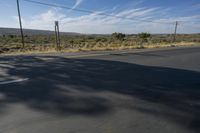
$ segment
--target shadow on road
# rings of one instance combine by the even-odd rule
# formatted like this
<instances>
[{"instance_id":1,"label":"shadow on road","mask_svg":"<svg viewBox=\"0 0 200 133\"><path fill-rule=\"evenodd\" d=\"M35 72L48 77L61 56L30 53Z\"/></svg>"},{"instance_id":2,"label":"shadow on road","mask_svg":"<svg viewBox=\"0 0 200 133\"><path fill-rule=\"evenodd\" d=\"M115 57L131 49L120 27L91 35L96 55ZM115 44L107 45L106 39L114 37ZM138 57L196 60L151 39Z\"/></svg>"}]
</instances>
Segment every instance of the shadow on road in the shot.
<instances>
[{"instance_id":1,"label":"shadow on road","mask_svg":"<svg viewBox=\"0 0 200 133\"><path fill-rule=\"evenodd\" d=\"M168 119L181 124L186 124L190 129L200 130L200 73L198 72L168 68L144 66L135 64L120 62L100 60L90 59L69 59L58 57L20 57L13 59L12 57L0 58L0 64L4 64L0 69L6 69L9 76L17 76L23 78L29 78L30 80L25 82L14 84L4 85L0 85L0 94L5 96L0 99L0 112L6 108L2 108L3 105L8 105L12 103L22 103L30 107L30 108L57 114L69 114L96 115L101 115L108 112L113 109L112 101L103 94L110 93L118 94L133 98L135 98L154 105L152 106L147 106L144 104L138 104L133 101L134 106L125 103L123 107L132 110L136 110L140 112ZM5 67L10 64L13 67Z\"/></svg>"}]
</instances>

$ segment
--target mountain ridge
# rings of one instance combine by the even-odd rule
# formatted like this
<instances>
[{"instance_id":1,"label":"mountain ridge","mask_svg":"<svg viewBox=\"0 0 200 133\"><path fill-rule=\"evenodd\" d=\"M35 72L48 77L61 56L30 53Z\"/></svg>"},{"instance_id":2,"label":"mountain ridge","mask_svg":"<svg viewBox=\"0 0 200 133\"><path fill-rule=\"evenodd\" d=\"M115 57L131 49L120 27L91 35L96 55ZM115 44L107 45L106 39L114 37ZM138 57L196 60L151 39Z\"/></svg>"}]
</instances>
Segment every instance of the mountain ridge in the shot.
<instances>
[{"instance_id":1,"label":"mountain ridge","mask_svg":"<svg viewBox=\"0 0 200 133\"><path fill-rule=\"evenodd\" d=\"M53 35L56 33L53 31L49 30L45 30L29 29L23 29L24 35ZM8 28L0 27L0 33L1 37L3 35L21 35L20 30L21 29L13 28ZM61 35L82 35L81 33L71 32L60 32Z\"/></svg>"}]
</instances>

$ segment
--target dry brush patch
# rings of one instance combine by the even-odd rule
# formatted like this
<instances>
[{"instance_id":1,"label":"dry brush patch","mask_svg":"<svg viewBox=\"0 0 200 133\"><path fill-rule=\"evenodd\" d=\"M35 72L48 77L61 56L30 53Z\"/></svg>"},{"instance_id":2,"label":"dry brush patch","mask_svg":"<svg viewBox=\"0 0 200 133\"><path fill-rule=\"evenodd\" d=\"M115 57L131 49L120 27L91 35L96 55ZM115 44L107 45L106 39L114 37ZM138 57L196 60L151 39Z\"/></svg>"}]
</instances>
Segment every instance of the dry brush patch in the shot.
<instances>
[{"instance_id":1,"label":"dry brush patch","mask_svg":"<svg viewBox=\"0 0 200 133\"><path fill-rule=\"evenodd\" d=\"M147 36L147 38L138 37L137 35L130 35L124 36L124 34L119 34L115 33L113 38L113 35L92 35L70 36L61 36L61 51L66 52L92 51L113 50L132 49L153 48L170 47L187 46L200 45L200 34L181 35L177 35L177 37L176 42L172 43L172 35L155 35ZM0 36L0 54L22 54L39 53L43 53L56 52L55 39L53 35L47 36L26 36L25 39L26 44L24 49L21 48L20 36L13 36L9 35L11 36Z\"/></svg>"}]
</instances>

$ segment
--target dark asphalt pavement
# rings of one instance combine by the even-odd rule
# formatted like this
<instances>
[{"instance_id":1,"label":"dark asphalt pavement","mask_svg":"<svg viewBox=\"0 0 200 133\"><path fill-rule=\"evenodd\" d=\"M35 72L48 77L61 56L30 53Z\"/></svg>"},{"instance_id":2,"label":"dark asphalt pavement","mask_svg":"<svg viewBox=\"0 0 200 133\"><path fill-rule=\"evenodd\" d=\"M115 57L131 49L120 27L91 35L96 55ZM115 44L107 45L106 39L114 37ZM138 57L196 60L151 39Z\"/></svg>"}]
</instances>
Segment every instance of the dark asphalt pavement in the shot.
<instances>
[{"instance_id":1,"label":"dark asphalt pavement","mask_svg":"<svg viewBox=\"0 0 200 133\"><path fill-rule=\"evenodd\" d=\"M0 133L200 133L200 47L192 47L190 48L177 48L146 51L142 50L137 52L131 51L115 52L110 54L87 56L74 58L67 58L67 54L55 55L8 56L0 57Z\"/></svg>"}]
</instances>

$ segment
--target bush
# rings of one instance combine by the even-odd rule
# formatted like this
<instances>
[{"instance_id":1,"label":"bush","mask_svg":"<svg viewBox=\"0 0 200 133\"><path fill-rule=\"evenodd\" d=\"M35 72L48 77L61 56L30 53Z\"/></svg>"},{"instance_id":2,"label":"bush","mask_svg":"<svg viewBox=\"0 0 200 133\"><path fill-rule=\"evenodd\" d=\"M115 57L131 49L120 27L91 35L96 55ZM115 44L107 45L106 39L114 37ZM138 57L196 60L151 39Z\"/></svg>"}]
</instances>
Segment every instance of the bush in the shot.
<instances>
[{"instance_id":1,"label":"bush","mask_svg":"<svg viewBox=\"0 0 200 133\"><path fill-rule=\"evenodd\" d=\"M140 33L136 36L139 36L137 37L143 41L141 42L147 42L149 40L147 39L151 37L151 34L147 33Z\"/></svg>"},{"instance_id":2,"label":"bush","mask_svg":"<svg viewBox=\"0 0 200 133\"><path fill-rule=\"evenodd\" d=\"M122 33L116 33L116 32L112 34L112 37L115 39L120 40L124 40L124 37L125 39L126 35Z\"/></svg>"},{"instance_id":3,"label":"bush","mask_svg":"<svg viewBox=\"0 0 200 133\"><path fill-rule=\"evenodd\" d=\"M9 38L15 38L17 36L13 35L8 35Z\"/></svg>"}]
</instances>

